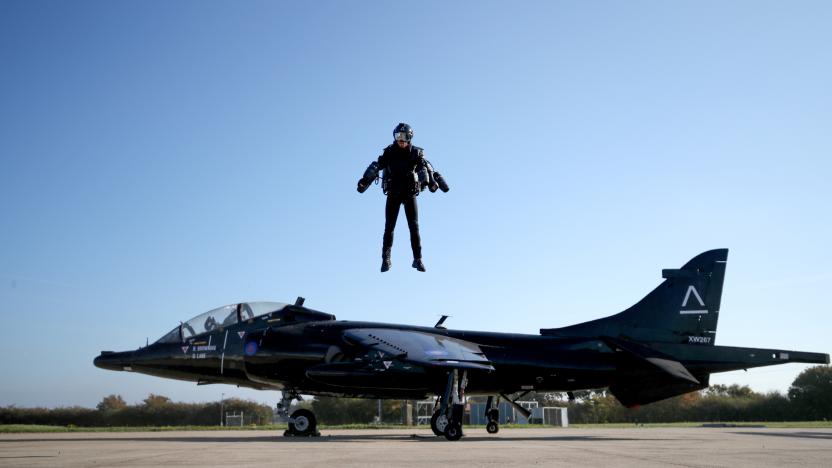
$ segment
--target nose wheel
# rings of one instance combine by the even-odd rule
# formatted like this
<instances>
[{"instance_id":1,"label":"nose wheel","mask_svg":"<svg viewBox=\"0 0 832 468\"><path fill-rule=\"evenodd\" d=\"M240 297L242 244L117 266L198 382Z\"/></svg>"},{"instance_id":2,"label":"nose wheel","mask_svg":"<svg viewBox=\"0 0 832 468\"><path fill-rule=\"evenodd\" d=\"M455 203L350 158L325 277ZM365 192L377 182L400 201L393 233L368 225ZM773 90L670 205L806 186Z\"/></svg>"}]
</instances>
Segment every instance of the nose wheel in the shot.
<instances>
[{"instance_id":1,"label":"nose wheel","mask_svg":"<svg viewBox=\"0 0 832 468\"><path fill-rule=\"evenodd\" d=\"M311 411L304 409L298 409L291 414L288 424L288 429L284 432L284 436L309 437L320 436L320 432L316 430L317 423L315 415Z\"/></svg>"},{"instance_id":2,"label":"nose wheel","mask_svg":"<svg viewBox=\"0 0 832 468\"><path fill-rule=\"evenodd\" d=\"M296 409L288 419L288 429L284 432L284 436L289 437L313 437L320 436L320 432L317 431L317 421L313 412L306 409ZM292 400L296 399L301 400L300 395L292 389L283 391L281 400L277 405L278 414L283 417L287 417Z\"/></svg>"}]
</instances>

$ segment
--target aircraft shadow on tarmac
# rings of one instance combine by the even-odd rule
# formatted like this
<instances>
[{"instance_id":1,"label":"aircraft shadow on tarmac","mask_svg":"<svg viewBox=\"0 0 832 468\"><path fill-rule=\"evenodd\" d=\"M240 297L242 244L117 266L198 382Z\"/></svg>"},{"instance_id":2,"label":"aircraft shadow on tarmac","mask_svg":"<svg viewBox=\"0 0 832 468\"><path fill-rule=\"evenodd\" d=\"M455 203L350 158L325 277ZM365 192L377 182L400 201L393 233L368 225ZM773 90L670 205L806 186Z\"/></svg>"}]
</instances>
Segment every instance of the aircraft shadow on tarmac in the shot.
<instances>
[{"instance_id":1,"label":"aircraft shadow on tarmac","mask_svg":"<svg viewBox=\"0 0 832 468\"><path fill-rule=\"evenodd\" d=\"M73 438L24 438L0 440L0 442L98 442L173 442L180 443L184 442L205 443L242 443L251 442L288 443L292 442L307 443L317 443L359 441L382 441L387 440L394 441L434 442L446 442L445 438L424 434L357 434L355 435L338 435L315 437L284 437L280 435L257 437L241 437L237 436L199 437L178 436L168 437L95 437ZM476 442L488 441L493 442L544 441L555 441L572 442L578 441L595 442L614 442L647 440L643 438L634 438L591 436L529 436L513 437L485 436L474 435L463 437L465 441ZM651 438L648 440L671 440L673 439Z\"/></svg>"},{"instance_id":2,"label":"aircraft shadow on tarmac","mask_svg":"<svg viewBox=\"0 0 832 468\"><path fill-rule=\"evenodd\" d=\"M773 437L786 437L797 438L820 439L828 439L832 440L832 432L738 432L737 434L760 436L758 435Z\"/></svg>"}]
</instances>

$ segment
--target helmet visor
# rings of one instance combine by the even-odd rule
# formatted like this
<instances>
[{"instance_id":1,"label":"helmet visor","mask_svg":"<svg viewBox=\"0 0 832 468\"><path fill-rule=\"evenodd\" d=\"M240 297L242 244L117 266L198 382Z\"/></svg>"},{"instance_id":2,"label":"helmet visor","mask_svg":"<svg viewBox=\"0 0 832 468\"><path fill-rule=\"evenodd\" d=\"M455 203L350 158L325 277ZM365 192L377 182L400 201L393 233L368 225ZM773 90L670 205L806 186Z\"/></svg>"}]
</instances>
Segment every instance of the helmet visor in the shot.
<instances>
[{"instance_id":1,"label":"helmet visor","mask_svg":"<svg viewBox=\"0 0 832 468\"><path fill-rule=\"evenodd\" d=\"M397 132L393 134L396 141L404 141L408 142L411 140L412 136L410 133L406 132Z\"/></svg>"}]
</instances>

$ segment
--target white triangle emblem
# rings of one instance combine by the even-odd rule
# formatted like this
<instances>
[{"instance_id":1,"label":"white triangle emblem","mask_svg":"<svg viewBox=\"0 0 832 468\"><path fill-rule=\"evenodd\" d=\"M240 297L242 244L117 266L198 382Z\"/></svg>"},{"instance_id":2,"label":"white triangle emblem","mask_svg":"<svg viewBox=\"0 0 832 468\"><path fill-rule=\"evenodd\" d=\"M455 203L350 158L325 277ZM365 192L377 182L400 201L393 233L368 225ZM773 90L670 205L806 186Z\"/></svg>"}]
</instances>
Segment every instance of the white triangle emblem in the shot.
<instances>
[{"instance_id":1,"label":"white triangle emblem","mask_svg":"<svg viewBox=\"0 0 832 468\"><path fill-rule=\"evenodd\" d=\"M688 301L692 292L695 297L698 302L699 302L700 306L704 307L705 305L701 298L701 297L693 285L690 285L687 291L682 304L682 307L686 307Z\"/></svg>"},{"instance_id":2,"label":"white triangle emblem","mask_svg":"<svg viewBox=\"0 0 832 468\"><path fill-rule=\"evenodd\" d=\"M392 363L392 361L383 361L383 363L386 369L389 369Z\"/></svg>"},{"instance_id":3,"label":"white triangle emblem","mask_svg":"<svg viewBox=\"0 0 832 468\"><path fill-rule=\"evenodd\" d=\"M183 353L187 353L189 347L187 346L182 346L181 348L183 352Z\"/></svg>"},{"instance_id":4,"label":"white triangle emblem","mask_svg":"<svg viewBox=\"0 0 832 468\"><path fill-rule=\"evenodd\" d=\"M707 314L708 312L707 308L704 308L705 306L704 302L696 289L693 285L689 285L683 300L681 307L686 308L692 293L697 302L699 303L699 306L705 309L685 310L680 310L680 314Z\"/></svg>"},{"instance_id":5,"label":"white triangle emblem","mask_svg":"<svg viewBox=\"0 0 832 468\"><path fill-rule=\"evenodd\" d=\"M238 336L242 339L245 335L246 332L244 331L239 331L238 334Z\"/></svg>"}]
</instances>

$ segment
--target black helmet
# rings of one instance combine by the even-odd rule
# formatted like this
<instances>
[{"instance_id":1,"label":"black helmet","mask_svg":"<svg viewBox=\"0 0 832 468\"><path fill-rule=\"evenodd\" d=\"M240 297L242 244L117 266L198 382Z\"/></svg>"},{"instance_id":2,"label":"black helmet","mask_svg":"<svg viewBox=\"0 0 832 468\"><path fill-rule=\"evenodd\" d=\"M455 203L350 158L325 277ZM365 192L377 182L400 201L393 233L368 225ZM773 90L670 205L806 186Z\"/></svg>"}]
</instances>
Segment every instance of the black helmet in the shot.
<instances>
[{"instance_id":1,"label":"black helmet","mask_svg":"<svg viewBox=\"0 0 832 468\"><path fill-rule=\"evenodd\" d=\"M405 141L410 142L412 139L414 134L413 130L409 124L403 123L399 123L395 128L393 132L394 139L398 141Z\"/></svg>"}]
</instances>

